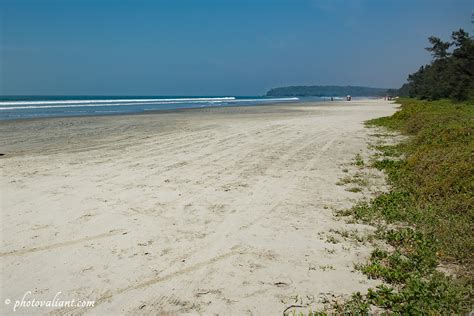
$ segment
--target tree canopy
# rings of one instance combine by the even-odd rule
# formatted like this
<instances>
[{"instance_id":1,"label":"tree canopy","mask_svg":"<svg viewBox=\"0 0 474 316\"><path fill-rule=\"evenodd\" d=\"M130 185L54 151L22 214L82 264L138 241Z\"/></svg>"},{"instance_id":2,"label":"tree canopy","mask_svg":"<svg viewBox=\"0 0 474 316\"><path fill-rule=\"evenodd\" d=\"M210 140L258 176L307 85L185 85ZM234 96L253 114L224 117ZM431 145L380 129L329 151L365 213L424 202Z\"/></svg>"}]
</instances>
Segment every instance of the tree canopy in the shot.
<instances>
[{"instance_id":1,"label":"tree canopy","mask_svg":"<svg viewBox=\"0 0 474 316\"><path fill-rule=\"evenodd\" d=\"M431 45L425 49L432 54L433 59L430 64L421 66L418 71L408 76L407 83L402 86L398 91L398 95L414 97L422 99L434 100L444 98L450 98L456 100L466 100L474 97L474 40L462 28L457 31L452 32L451 40L446 42L437 37L432 36L428 39Z\"/></svg>"}]
</instances>

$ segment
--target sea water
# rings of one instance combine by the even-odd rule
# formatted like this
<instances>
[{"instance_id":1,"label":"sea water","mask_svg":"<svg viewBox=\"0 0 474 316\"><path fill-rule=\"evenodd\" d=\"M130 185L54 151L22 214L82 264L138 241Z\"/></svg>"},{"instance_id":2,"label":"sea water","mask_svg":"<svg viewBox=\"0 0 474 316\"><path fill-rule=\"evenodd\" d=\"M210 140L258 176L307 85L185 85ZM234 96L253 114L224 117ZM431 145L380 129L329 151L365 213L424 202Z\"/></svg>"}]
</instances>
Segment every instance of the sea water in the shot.
<instances>
[{"instance_id":1,"label":"sea water","mask_svg":"<svg viewBox=\"0 0 474 316\"><path fill-rule=\"evenodd\" d=\"M150 111L169 110L223 106L251 106L275 103L292 102L297 102L301 99L294 97L282 98L260 97L243 97L223 96L217 97L195 96L193 97L135 96L28 96L0 96L0 120L26 119L37 118L52 117L123 114L143 113ZM312 101L323 100L320 98L316 98Z\"/></svg>"}]
</instances>

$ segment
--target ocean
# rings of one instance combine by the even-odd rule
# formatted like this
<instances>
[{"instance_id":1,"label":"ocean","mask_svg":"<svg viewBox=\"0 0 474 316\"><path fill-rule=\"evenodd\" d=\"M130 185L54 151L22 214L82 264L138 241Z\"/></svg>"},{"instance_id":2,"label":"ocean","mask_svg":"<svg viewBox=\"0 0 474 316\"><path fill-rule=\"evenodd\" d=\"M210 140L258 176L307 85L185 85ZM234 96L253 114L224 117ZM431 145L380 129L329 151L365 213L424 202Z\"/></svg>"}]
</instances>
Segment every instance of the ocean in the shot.
<instances>
[{"instance_id":1,"label":"ocean","mask_svg":"<svg viewBox=\"0 0 474 316\"><path fill-rule=\"evenodd\" d=\"M183 109L213 107L238 106L253 106L273 103L294 102L300 101L300 99L295 97L282 98L270 97L237 97L229 96L215 97L203 96L185 97L163 96L59 96L0 96L0 120L10 120L54 117L100 115L109 115L143 113L150 111ZM314 101L323 100L328 98L310 98Z\"/></svg>"}]
</instances>

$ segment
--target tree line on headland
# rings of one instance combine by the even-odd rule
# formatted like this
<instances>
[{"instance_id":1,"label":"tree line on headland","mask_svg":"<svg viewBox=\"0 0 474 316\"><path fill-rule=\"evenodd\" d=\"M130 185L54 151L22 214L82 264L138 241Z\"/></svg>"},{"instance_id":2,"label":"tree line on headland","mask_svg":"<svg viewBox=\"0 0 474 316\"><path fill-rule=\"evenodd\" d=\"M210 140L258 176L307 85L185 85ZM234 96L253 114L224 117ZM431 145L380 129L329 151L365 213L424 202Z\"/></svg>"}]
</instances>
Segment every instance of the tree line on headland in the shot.
<instances>
[{"instance_id":1,"label":"tree line on headland","mask_svg":"<svg viewBox=\"0 0 474 316\"><path fill-rule=\"evenodd\" d=\"M340 96L340 97L348 95L355 96L381 96L386 95L388 89L379 88L375 88L359 86L334 86L336 85L324 86L315 85L313 86L292 86L275 88L268 91L266 95L269 96L294 96L307 97L311 96L324 97L335 97Z\"/></svg>"}]
</instances>

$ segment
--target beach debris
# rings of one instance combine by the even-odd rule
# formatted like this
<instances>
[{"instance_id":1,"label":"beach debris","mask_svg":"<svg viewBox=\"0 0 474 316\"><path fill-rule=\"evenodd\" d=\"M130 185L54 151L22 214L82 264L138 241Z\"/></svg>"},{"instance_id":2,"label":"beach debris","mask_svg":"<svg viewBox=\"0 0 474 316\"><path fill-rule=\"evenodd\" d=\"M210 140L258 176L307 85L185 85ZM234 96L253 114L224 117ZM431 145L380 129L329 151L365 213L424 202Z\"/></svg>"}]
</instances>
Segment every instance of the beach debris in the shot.
<instances>
[{"instance_id":1,"label":"beach debris","mask_svg":"<svg viewBox=\"0 0 474 316\"><path fill-rule=\"evenodd\" d=\"M278 287L284 287L289 286L289 283L281 281L277 281L279 282L275 282L274 285L276 285Z\"/></svg>"},{"instance_id":2,"label":"beach debris","mask_svg":"<svg viewBox=\"0 0 474 316\"><path fill-rule=\"evenodd\" d=\"M283 311L283 315L287 315L287 311L293 308L303 308L307 306L301 305L291 305L289 306Z\"/></svg>"},{"instance_id":3,"label":"beach debris","mask_svg":"<svg viewBox=\"0 0 474 316\"><path fill-rule=\"evenodd\" d=\"M138 246L148 246L152 244L154 242L151 240L146 241L148 242L144 242L138 243Z\"/></svg>"}]
</instances>

